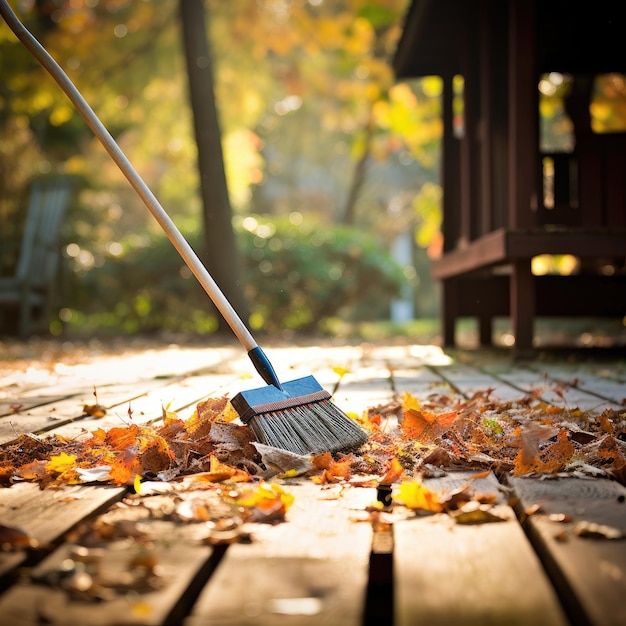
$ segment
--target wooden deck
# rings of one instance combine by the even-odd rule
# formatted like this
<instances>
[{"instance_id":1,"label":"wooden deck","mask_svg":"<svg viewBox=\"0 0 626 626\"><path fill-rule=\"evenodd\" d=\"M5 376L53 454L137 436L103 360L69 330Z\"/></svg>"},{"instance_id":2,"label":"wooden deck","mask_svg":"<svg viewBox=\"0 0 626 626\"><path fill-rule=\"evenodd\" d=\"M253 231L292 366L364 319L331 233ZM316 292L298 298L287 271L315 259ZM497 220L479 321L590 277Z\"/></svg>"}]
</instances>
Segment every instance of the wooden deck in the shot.
<instances>
[{"instance_id":1,"label":"wooden deck","mask_svg":"<svg viewBox=\"0 0 626 626\"><path fill-rule=\"evenodd\" d=\"M502 466L491 472L488 460L476 458L475 467L438 469L435 462L419 475L422 485L442 497L468 485L490 504L431 514L395 503L391 506L376 505L380 492L371 480L331 481L319 485L308 476L271 476L271 482L295 497L283 522L233 524L232 509L220 517L220 491L182 489L183 481L145 481L138 495L129 487L94 483L42 489L34 482L22 481L0 490L0 525L22 530L25 536L15 541L2 529L0 624L10 626L60 625L279 625L324 624L331 626L371 625L564 625L622 626L626 621L626 486L587 465L553 474L516 475ZM71 439L129 423L160 423L164 406L186 420L200 401L255 384L250 364L238 348L230 346L202 349L171 346L130 353L88 355L69 363L61 356L48 362L17 363L0 378L0 443L6 447L21 434L61 434ZM451 357L429 345L265 348L282 379L310 372L334 395L334 403L355 415L373 407L390 407L407 392L424 404L434 397L470 399L479 391L505 402L531 397L545 407L567 408L568 414L616 408L612 423L617 448L624 454L626 367L625 361L549 361L512 364L507 358ZM93 418L84 407L97 401L107 415ZM592 435L580 427L580 441ZM337 368L349 370L341 378Z\"/></svg>"}]
</instances>

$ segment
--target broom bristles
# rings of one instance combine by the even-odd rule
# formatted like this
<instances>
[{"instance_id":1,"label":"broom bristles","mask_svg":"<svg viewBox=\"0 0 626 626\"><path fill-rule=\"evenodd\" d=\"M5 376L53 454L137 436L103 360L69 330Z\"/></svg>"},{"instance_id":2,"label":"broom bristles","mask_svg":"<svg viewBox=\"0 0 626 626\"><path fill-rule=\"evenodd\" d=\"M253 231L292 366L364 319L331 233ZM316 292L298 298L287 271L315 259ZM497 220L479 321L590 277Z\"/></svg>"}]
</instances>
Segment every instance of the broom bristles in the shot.
<instances>
[{"instance_id":1,"label":"broom bristles","mask_svg":"<svg viewBox=\"0 0 626 626\"><path fill-rule=\"evenodd\" d=\"M249 425L258 441L266 445L284 449L297 454L345 451L358 448L367 441L368 435L359 425L330 401L331 395L321 387L314 377L310 376L294 381L284 383L282 392L271 385L265 388L243 392L234 397L231 402L243 421Z\"/></svg>"},{"instance_id":2,"label":"broom bristles","mask_svg":"<svg viewBox=\"0 0 626 626\"><path fill-rule=\"evenodd\" d=\"M330 401L325 400L320 402L297 406L279 411L255 415L248 423L257 438L261 443L300 454L344 451L357 448L367 441L367 434L352 419L347 416Z\"/></svg>"}]
</instances>

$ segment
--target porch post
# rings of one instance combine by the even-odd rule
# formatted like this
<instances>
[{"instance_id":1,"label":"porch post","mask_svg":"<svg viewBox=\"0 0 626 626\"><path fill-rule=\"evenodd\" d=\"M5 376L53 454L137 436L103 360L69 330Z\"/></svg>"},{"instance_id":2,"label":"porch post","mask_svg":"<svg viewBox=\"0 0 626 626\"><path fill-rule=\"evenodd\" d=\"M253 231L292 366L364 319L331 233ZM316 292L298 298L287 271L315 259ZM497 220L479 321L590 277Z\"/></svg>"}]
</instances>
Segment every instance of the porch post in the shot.
<instances>
[{"instance_id":1,"label":"porch post","mask_svg":"<svg viewBox=\"0 0 626 626\"><path fill-rule=\"evenodd\" d=\"M443 75L442 110L443 135L440 170L441 174L441 184L444 191L442 201L442 213L443 217L442 230L444 246L444 251L454 249L460 235L460 195L458 191L459 185L452 184L448 181L458 180L460 167L460 141L454 137L453 88L453 74ZM444 346L451 347L455 346L455 329L458 312L457 281L453 279L442 279L440 307L441 311L443 342Z\"/></svg>"},{"instance_id":2,"label":"porch post","mask_svg":"<svg viewBox=\"0 0 626 626\"><path fill-rule=\"evenodd\" d=\"M537 179L536 172L538 149L538 79L536 35L536 0L510 0L509 5L509 203L508 223L509 229L526 229L532 226L537 206ZM535 309L535 293L530 257L513 261L509 295L512 328L515 339L515 349L519 354L532 350L533 324Z\"/></svg>"}]
</instances>

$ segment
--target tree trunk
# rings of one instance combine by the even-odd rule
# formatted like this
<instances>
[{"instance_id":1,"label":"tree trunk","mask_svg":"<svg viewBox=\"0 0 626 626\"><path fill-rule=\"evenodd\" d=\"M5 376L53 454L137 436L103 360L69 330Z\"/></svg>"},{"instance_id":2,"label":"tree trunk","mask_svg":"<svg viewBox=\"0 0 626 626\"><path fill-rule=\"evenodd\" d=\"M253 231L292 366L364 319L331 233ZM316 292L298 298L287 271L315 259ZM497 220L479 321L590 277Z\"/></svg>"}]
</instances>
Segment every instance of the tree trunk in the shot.
<instances>
[{"instance_id":1,"label":"tree trunk","mask_svg":"<svg viewBox=\"0 0 626 626\"><path fill-rule=\"evenodd\" d=\"M364 135L363 144L363 151L356 164L353 175L341 221L344 225L354 225L356 221L356 217L357 201L362 188L365 182L367 163L370 156L372 139L374 135L373 104L370 109L367 123L363 131Z\"/></svg>"},{"instance_id":2,"label":"tree trunk","mask_svg":"<svg viewBox=\"0 0 626 626\"><path fill-rule=\"evenodd\" d=\"M182 25L183 44L185 52L191 105L198 153L198 162L203 210L207 268L228 299L241 317L247 322L248 308L243 293L243 287L240 276L240 260L232 224L232 213L225 174L218 115L214 92L214 81L212 59L208 41L207 24L208 16L205 11L203 0L180 0L180 13ZM226 329L220 317L220 330Z\"/></svg>"}]
</instances>

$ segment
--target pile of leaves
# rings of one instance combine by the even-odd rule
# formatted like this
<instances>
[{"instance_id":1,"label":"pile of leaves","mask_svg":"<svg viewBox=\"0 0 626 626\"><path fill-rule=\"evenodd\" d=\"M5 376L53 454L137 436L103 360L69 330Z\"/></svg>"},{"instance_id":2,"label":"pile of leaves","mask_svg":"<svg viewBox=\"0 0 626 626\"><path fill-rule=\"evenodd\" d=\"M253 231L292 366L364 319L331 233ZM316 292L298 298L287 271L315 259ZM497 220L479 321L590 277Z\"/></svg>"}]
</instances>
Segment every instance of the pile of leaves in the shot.
<instances>
[{"instance_id":1,"label":"pile of leaves","mask_svg":"<svg viewBox=\"0 0 626 626\"><path fill-rule=\"evenodd\" d=\"M516 475L544 474L565 475L605 475L626 484L626 412L608 408L600 412L585 411L565 405L559 407L542 401L539 393L529 395L518 400L505 402L492 398L492 389L478 392L468 399L440 394L430 396L422 405L411 394L405 394L401 402L369 412L371 422L379 422L378 414L395 413L398 419L400 435L396 455L407 469L422 470L429 466L461 469L479 466ZM382 431L374 437L390 444L396 439L395 433Z\"/></svg>"},{"instance_id":2,"label":"pile of leaves","mask_svg":"<svg viewBox=\"0 0 626 626\"><path fill-rule=\"evenodd\" d=\"M626 484L626 412L607 408L600 413L546 404L539 397L531 395L514 402L503 402L491 397L491 390L484 390L469 398L435 393L422 402L408 393L383 406L371 408L362 415L351 415L370 435L367 443L358 450L343 454L294 455L256 442L250 429L236 420L237 416L227 397L213 398L199 403L192 417L182 421L176 413L165 411L157 424L142 425L130 422L126 426L95 430L86 437L67 439L55 434L45 437L24 434L0 450L0 485L9 486L16 481L36 481L43 487L96 482L134 486L138 492L144 480L175 481L189 475L207 483L242 483L303 474L322 484L342 482L369 485L394 482L424 474L436 468L464 469L479 468L520 475L537 474L604 475Z\"/></svg>"}]
</instances>

